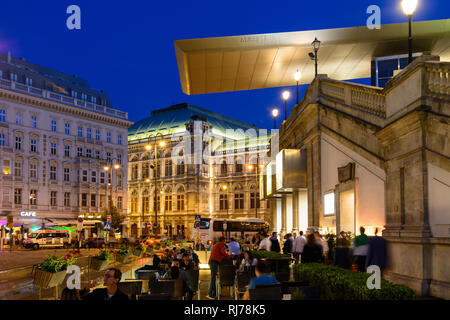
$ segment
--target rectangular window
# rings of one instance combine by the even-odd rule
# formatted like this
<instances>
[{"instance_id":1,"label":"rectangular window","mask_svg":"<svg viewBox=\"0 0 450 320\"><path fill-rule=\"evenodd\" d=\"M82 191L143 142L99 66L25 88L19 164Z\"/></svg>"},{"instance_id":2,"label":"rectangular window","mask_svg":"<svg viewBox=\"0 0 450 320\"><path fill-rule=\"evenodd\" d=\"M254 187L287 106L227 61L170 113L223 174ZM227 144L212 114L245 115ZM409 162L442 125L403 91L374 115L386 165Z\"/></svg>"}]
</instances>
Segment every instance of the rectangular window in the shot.
<instances>
[{"instance_id":1,"label":"rectangular window","mask_svg":"<svg viewBox=\"0 0 450 320\"><path fill-rule=\"evenodd\" d=\"M260 208L260 199L259 201L257 193L250 193L250 209L255 209L255 200L256 202L257 208Z\"/></svg>"},{"instance_id":2,"label":"rectangular window","mask_svg":"<svg viewBox=\"0 0 450 320\"><path fill-rule=\"evenodd\" d=\"M55 191L51 191L50 196L50 205L53 206L57 206L57 192Z\"/></svg>"},{"instance_id":3,"label":"rectangular window","mask_svg":"<svg viewBox=\"0 0 450 320\"><path fill-rule=\"evenodd\" d=\"M14 167L14 173L15 177L21 177L22 175L22 163L20 161L16 161Z\"/></svg>"},{"instance_id":4,"label":"rectangular window","mask_svg":"<svg viewBox=\"0 0 450 320\"><path fill-rule=\"evenodd\" d=\"M6 110L0 109L0 122L6 122Z\"/></svg>"},{"instance_id":5,"label":"rectangular window","mask_svg":"<svg viewBox=\"0 0 450 320\"><path fill-rule=\"evenodd\" d=\"M117 181L117 187L122 187L122 175L118 173L116 177Z\"/></svg>"},{"instance_id":6,"label":"rectangular window","mask_svg":"<svg viewBox=\"0 0 450 320\"><path fill-rule=\"evenodd\" d=\"M100 151L96 150L98 151L95 151L96 159L100 159Z\"/></svg>"},{"instance_id":7,"label":"rectangular window","mask_svg":"<svg viewBox=\"0 0 450 320\"><path fill-rule=\"evenodd\" d=\"M122 145L122 136L120 135L118 135L117 139L118 137L118 144L121 145Z\"/></svg>"},{"instance_id":8,"label":"rectangular window","mask_svg":"<svg viewBox=\"0 0 450 320\"><path fill-rule=\"evenodd\" d=\"M66 122L65 125L65 134L70 135L70 123Z\"/></svg>"},{"instance_id":9,"label":"rectangular window","mask_svg":"<svg viewBox=\"0 0 450 320\"><path fill-rule=\"evenodd\" d=\"M172 211L172 196L170 195L166 195L165 198L165 203L164 207L165 209L163 210L168 211Z\"/></svg>"},{"instance_id":10,"label":"rectangular window","mask_svg":"<svg viewBox=\"0 0 450 320\"><path fill-rule=\"evenodd\" d=\"M87 170L83 170L82 173L82 182L88 182L88 172Z\"/></svg>"},{"instance_id":11,"label":"rectangular window","mask_svg":"<svg viewBox=\"0 0 450 320\"><path fill-rule=\"evenodd\" d=\"M30 144L30 152L37 152L37 139L31 139Z\"/></svg>"},{"instance_id":12,"label":"rectangular window","mask_svg":"<svg viewBox=\"0 0 450 320\"><path fill-rule=\"evenodd\" d=\"M96 183L97 181L97 173L96 171L92 171L91 174L91 181L92 183Z\"/></svg>"},{"instance_id":13,"label":"rectangular window","mask_svg":"<svg viewBox=\"0 0 450 320\"><path fill-rule=\"evenodd\" d=\"M58 169L54 166L51 166L50 169L50 180L57 180L57 174L56 169Z\"/></svg>"},{"instance_id":14,"label":"rectangular window","mask_svg":"<svg viewBox=\"0 0 450 320\"><path fill-rule=\"evenodd\" d=\"M121 165L122 163L122 154L118 153L117 156L117 163Z\"/></svg>"},{"instance_id":15,"label":"rectangular window","mask_svg":"<svg viewBox=\"0 0 450 320\"><path fill-rule=\"evenodd\" d=\"M0 134L0 146L5 146L6 144L6 139L5 134Z\"/></svg>"},{"instance_id":16,"label":"rectangular window","mask_svg":"<svg viewBox=\"0 0 450 320\"><path fill-rule=\"evenodd\" d=\"M92 97L92 103L97 104L97 98L96 97Z\"/></svg>"},{"instance_id":17,"label":"rectangular window","mask_svg":"<svg viewBox=\"0 0 450 320\"><path fill-rule=\"evenodd\" d=\"M83 137L83 128L84 127L80 126L78 128L78 137Z\"/></svg>"},{"instance_id":18,"label":"rectangular window","mask_svg":"<svg viewBox=\"0 0 450 320\"><path fill-rule=\"evenodd\" d=\"M15 141L16 139L15 144L15 149L17 150L21 150L22 148L22 137L18 136L16 136Z\"/></svg>"},{"instance_id":19,"label":"rectangular window","mask_svg":"<svg viewBox=\"0 0 450 320\"><path fill-rule=\"evenodd\" d=\"M177 211L184 211L184 195L177 195Z\"/></svg>"},{"instance_id":20,"label":"rectangular window","mask_svg":"<svg viewBox=\"0 0 450 320\"><path fill-rule=\"evenodd\" d=\"M227 210L228 208L228 198L227 194L220 194L219 198L220 202L220 210Z\"/></svg>"},{"instance_id":21,"label":"rectangular window","mask_svg":"<svg viewBox=\"0 0 450 320\"><path fill-rule=\"evenodd\" d=\"M83 93L81 93L81 100L86 101L87 99L87 94Z\"/></svg>"},{"instance_id":22,"label":"rectangular window","mask_svg":"<svg viewBox=\"0 0 450 320\"><path fill-rule=\"evenodd\" d=\"M96 194L91 194L91 207L96 207Z\"/></svg>"},{"instance_id":23,"label":"rectangular window","mask_svg":"<svg viewBox=\"0 0 450 320\"><path fill-rule=\"evenodd\" d=\"M334 192L331 192L324 195L324 215L334 215L335 213L335 201Z\"/></svg>"},{"instance_id":24,"label":"rectangular window","mask_svg":"<svg viewBox=\"0 0 450 320\"><path fill-rule=\"evenodd\" d=\"M51 123L51 130L52 132L56 132L56 127L57 125L55 120L52 120Z\"/></svg>"},{"instance_id":25,"label":"rectangular window","mask_svg":"<svg viewBox=\"0 0 450 320\"><path fill-rule=\"evenodd\" d=\"M64 156L66 157L70 157L70 147L69 145L65 145L64 148Z\"/></svg>"},{"instance_id":26,"label":"rectangular window","mask_svg":"<svg viewBox=\"0 0 450 320\"><path fill-rule=\"evenodd\" d=\"M56 143L50 143L50 154L52 155L56 155Z\"/></svg>"},{"instance_id":27,"label":"rectangular window","mask_svg":"<svg viewBox=\"0 0 450 320\"><path fill-rule=\"evenodd\" d=\"M86 152L86 157L91 158L92 156L92 150L91 149L87 149Z\"/></svg>"},{"instance_id":28,"label":"rectangular window","mask_svg":"<svg viewBox=\"0 0 450 320\"><path fill-rule=\"evenodd\" d=\"M110 143L111 141L111 133L109 132L107 132L107 142Z\"/></svg>"},{"instance_id":29,"label":"rectangular window","mask_svg":"<svg viewBox=\"0 0 450 320\"><path fill-rule=\"evenodd\" d=\"M81 206L83 207L87 207L87 195L86 193L82 193L81 202Z\"/></svg>"},{"instance_id":30,"label":"rectangular window","mask_svg":"<svg viewBox=\"0 0 450 320\"><path fill-rule=\"evenodd\" d=\"M18 75L16 73L12 73L11 71L10 76L10 80L16 82L18 81Z\"/></svg>"},{"instance_id":31,"label":"rectangular window","mask_svg":"<svg viewBox=\"0 0 450 320\"><path fill-rule=\"evenodd\" d=\"M16 189L14 189L14 204L19 205L23 204L22 203L22 189L18 188Z\"/></svg>"},{"instance_id":32,"label":"rectangular window","mask_svg":"<svg viewBox=\"0 0 450 320\"><path fill-rule=\"evenodd\" d=\"M100 183L103 184L105 183L105 172L100 172Z\"/></svg>"},{"instance_id":33,"label":"rectangular window","mask_svg":"<svg viewBox=\"0 0 450 320\"><path fill-rule=\"evenodd\" d=\"M98 142L101 138L100 131L98 130L96 130L96 139Z\"/></svg>"},{"instance_id":34,"label":"rectangular window","mask_svg":"<svg viewBox=\"0 0 450 320\"><path fill-rule=\"evenodd\" d=\"M117 201L117 208L119 209L123 209L123 200L122 196L118 196Z\"/></svg>"},{"instance_id":35,"label":"rectangular window","mask_svg":"<svg viewBox=\"0 0 450 320\"><path fill-rule=\"evenodd\" d=\"M80 147L78 147L77 150L77 155L78 157L82 157L83 155L83 149Z\"/></svg>"},{"instance_id":36,"label":"rectangular window","mask_svg":"<svg viewBox=\"0 0 450 320\"><path fill-rule=\"evenodd\" d=\"M70 207L70 200L71 194L69 192L65 192L64 195L64 206L66 207Z\"/></svg>"},{"instance_id":37,"label":"rectangular window","mask_svg":"<svg viewBox=\"0 0 450 320\"><path fill-rule=\"evenodd\" d=\"M111 162L111 154L112 153L108 152L107 152L106 156L107 154L107 160L106 158L107 162Z\"/></svg>"},{"instance_id":38,"label":"rectangular window","mask_svg":"<svg viewBox=\"0 0 450 320\"><path fill-rule=\"evenodd\" d=\"M33 115L34 116L31 116L32 123L32 127L35 128L37 128L37 116Z\"/></svg>"},{"instance_id":39,"label":"rectangular window","mask_svg":"<svg viewBox=\"0 0 450 320\"><path fill-rule=\"evenodd\" d=\"M33 80L30 78L26 77L26 85L31 86L33 86Z\"/></svg>"},{"instance_id":40,"label":"rectangular window","mask_svg":"<svg viewBox=\"0 0 450 320\"><path fill-rule=\"evenodd\" d=\"M21 113L16 113L16 125L22 125L23 123L23 114Z\"/></svg>"},{"instance_id":41,"label":"rectangular window","mask_svg":"<svg viewBox=\"0 0 450 320\"><path fill-rule=\"evenodd\" d=\"M87 132L86 135L88 139L91 139L92 137L92 129L91 128L87 128Z\"/></svg>"},{"instance_id":42,"label":"rectangular window","mask_svg":"<svg viewBox=\"0 0 450 320\"><path fill-rule=\"evenodd\" d=\"M30 163L30 178L36 179L37 177L37 164L35 163Z\"/></svg>"},{"instance_id":43,"label":"rectangular window","mask_svg":"<svg viewBox=\"0 0 450 320\"><path fill-rule=\"evenodd\" d=\"M30 201L30 205L37 205L37 190L30 190L30 198L29 196Z\"/></svg>"},{"instance_id":44,"label":"rectangular window","mask_svg":"<svg viewBox=\"0 0 450 320\"><path fill-rule=\"evenodd\" d=\"M236 210L240 210L244 209L244 194L242 193L236 193L234 197L235 201L235 208Z\"/></svg>"},{"instance_id":45,"label":"rectangular window","mask_svg":"<svg viewBox=\"0 0 450 320\"><path fill-rule=\"evenodd\" d=\"M65 182L69 182L70 180L70 168L64 168L64 180Z\"/></svg>"},{"instance_id":46,"label":"rectangular window","mask_svg":"<svg viewBox=\"0 0 450 320\"><path fill-rule=\"evenodd\" d=\"M3 162L3 166L2 171L4 175L10 175L11 173L11 169L10 165L11 167L10 160L8 159L4 159Z\"/></svg>"},{"instance_id":47,"label":"rectangular window","mask_svg":"<svg viewBox=\"0 0 450 320\"><path fill-rule=\"evenodd\" d=\"M100 195L100 202L99 206L100 208L104 208L105 206L105 195Z\"/></svg>"}]
</instances>

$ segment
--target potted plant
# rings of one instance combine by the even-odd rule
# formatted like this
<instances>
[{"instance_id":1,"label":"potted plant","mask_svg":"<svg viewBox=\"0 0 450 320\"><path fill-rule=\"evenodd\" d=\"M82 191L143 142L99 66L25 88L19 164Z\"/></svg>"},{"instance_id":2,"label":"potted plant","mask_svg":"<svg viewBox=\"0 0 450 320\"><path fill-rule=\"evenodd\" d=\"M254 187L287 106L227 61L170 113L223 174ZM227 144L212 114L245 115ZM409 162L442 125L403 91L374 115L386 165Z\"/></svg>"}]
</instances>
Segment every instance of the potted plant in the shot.
<instances>
[{"instance_id":1,"label":"potted plant","mask_svg":"<svg viewBox=\"0 0 450 320\"><path fill-rule=\"evenodd\" d=\"M110 260L114 257L115 253L112 251L105 250L101 250L99 254L98 255L93 257L90 261L90 269L96 270L97 271L101 271L106 269L108 265Z\"/></svg>"},{"instance_id":2,"label":"potted plant","mask_svg":"<svg viewBox=\"0 0 450 320\"><path fill-rule=\"evenodd\" d=\"M125 246L121 246L117 252L116 257L116 261L123 263L127 263L130 254L130 250L129 247Z\"/></svg>"},{"instance_id":3,"label":"potted plant","mask_svg":"<svg viewBox=\"0 0 450 320\"><path fill-rule=\"evenodd\" d=\"M146 246L142 243L138 245L134 248L133 255L139 258L142 257L144 252L145 252Z\"/></svg>"},{"instance_id":4,"label":"potted plant","mask_svg":"<svg viewBox=\"0 0 450 320\"><path fill-rule=\"evenodd\" d=\"M70 253L66 255L61 257L52 256L48 256L39 266L36 270L34 276L34 280L33 284L44 289L51 288L58 286L63 283L66 273L68 267L76 262L75 255Z\"/></svg>"}]
</instances>

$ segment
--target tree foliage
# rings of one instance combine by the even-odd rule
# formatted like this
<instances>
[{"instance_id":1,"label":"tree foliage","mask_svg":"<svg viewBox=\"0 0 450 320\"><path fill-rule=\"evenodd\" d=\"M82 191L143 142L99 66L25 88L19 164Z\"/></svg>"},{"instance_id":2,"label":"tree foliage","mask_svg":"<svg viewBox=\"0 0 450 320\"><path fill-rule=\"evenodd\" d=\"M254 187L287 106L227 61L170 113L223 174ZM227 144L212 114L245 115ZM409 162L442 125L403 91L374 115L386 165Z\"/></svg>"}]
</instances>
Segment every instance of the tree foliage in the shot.
<instances>
[{"instance_id":1,"label":"tree foliage","mask_svg":"<svg viewBox=\"0 0 450 320\"><path fill-rule=\"evenodd\" d=\"M104 222L108 221L107 220L107 216L110 215L111 217L111 230L116 231L120 231L121 226L125 218L125 216L121 215L117 207L113 206L112 205L111 209L107 208L103 213L101 219Z\"/></svg>"}]
</instances>

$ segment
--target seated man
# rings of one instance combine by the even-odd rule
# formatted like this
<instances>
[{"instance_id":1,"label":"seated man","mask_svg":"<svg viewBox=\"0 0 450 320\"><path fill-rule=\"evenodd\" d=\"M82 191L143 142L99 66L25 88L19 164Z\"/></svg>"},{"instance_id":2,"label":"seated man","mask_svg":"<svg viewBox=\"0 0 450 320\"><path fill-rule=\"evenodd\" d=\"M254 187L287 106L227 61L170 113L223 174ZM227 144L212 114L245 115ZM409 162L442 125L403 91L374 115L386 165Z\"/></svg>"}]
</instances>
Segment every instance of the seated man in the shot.
<instances>
[{"instance_id":1,"label":"seated man","mask_svg":"<svg viewBox=\"0 0 450 320\"><path fill-rule=\"evenodd\" d=\"M256 285L260 285L277 284L279 283L274 277L269 274L267 274L268 268L265 262L263 261L259 261L256 266L255 269L256 277L252 279L248 287L248 290L244 293L243 300L250 300L250 296L249 291L251 289L255 289Z\"/></svg>"},{"instance_id":2,"label":"seated man","mask_svg":"<svg viewBox=\"0 0 450 320\"><path fill-rule=\"evenodd\" d=\"M91 289L97 285L96 281L88 284L87 288L80 291L80 295L83 300L129 300L128 296L117 288L122 276L122 272L118 269L114 268L109 268L106 272L104 276L104 283L103 285L107 288L100 288L93 290L93 292L89 293Z\"/></svg>"}]
</instances>

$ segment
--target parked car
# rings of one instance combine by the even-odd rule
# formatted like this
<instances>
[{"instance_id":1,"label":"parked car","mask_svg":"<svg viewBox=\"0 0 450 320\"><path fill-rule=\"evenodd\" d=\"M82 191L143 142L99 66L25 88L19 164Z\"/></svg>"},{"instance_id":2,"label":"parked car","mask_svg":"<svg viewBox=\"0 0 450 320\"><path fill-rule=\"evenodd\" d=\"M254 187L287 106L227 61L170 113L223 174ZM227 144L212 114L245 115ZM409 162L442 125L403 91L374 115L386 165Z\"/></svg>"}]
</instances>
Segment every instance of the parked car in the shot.
<instances>
[{"instance_id":1,"label":"parked car","mask_svg":"<svg viewBox=\"0 0 450 320\"><path fill-rule=\"evenodd\" d=\"M71 244L69 231L49 230L38 230L32 234L30 238L24 239L22 243L25 248L31 248L35 250L42 248L54 247L55 248L70 248Z\"/></svg>"}]
</instances>

